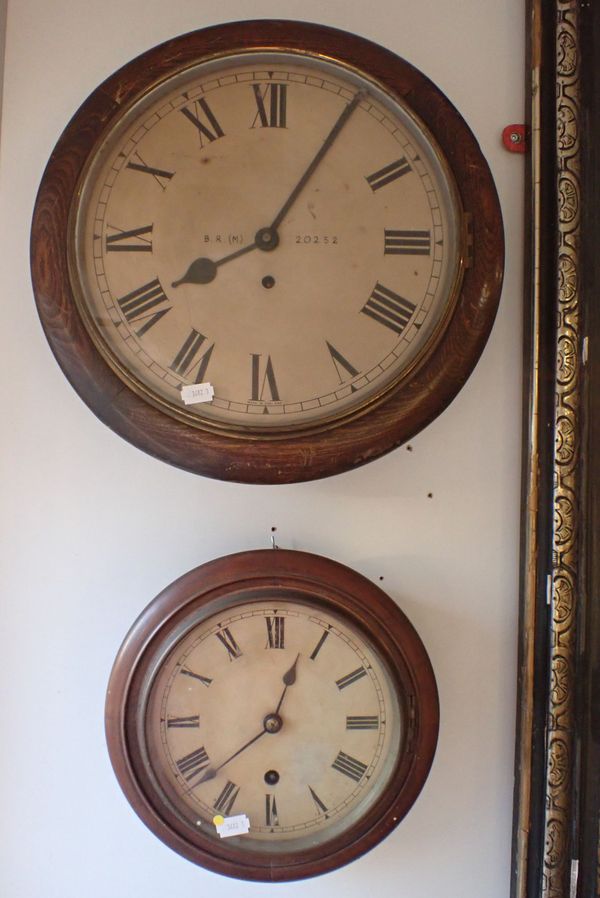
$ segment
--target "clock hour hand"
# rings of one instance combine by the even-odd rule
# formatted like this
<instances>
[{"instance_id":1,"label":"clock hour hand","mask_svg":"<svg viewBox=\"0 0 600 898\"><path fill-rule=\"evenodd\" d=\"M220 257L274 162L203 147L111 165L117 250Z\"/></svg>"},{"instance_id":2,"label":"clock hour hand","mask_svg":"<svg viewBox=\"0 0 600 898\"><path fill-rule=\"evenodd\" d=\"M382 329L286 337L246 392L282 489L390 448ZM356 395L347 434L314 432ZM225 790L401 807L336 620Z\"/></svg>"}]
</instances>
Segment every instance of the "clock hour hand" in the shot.
<instances>
[{"instance_id":1,"label":"clock hour hand","mask_svg":"<svg viewBox=\"0 0 600 898\"><path fill-rule=\"evenodd\" d=\"M218 267L255 249L260 249L264 251L271 251L277 246L279 241L277 233L274 228L265 227L258 230L253 241L237 250L217 260L212 260L206 257L199 257L190 264L185 274L180 278L172 282L171 286L176 287L182 284L208 284L216 278Z\"/></svg>"},{"instance_id":2,"label":"clock hour hand","mask_svg":"<svg viewBox=\"0 0 600 898\"><path fill-rule=\"evenodd\" d=\"M280 709L287 691L288 687L294 684L296 680L296 666L300 655L298 654L293 664L283 677L284 688L275 712L277 716Z\"/></svg>"}]
</instances>

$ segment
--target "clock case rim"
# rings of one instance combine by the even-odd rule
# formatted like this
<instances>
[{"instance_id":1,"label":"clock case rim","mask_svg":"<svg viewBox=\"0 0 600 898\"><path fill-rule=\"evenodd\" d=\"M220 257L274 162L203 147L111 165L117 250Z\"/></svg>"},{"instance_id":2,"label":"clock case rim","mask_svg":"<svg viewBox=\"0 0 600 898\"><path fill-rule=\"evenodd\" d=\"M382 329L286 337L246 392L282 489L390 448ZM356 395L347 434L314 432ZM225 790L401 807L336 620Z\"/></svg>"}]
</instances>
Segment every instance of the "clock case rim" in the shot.
<instances>
[{"instance_id":1,"label":"clock case rim","mask_svg":"<svg viewBox=\"0 0 600 898\"><path fill-rule=\"evenodd\" d=\"M186 859L229 877L260 881L289 881L317 875L337 868L362 855L389 834L407 814L424 786L435 755L439 725L439 702L434 673L424 645L405 613L377 586L357 572L333 560L306 552L266 549L228 555L198 566L169 585L146 607L128 633L115 660L107 692L105 715L105 732L110 759L119 784L133 809L157 837ZM227 840L216 842L189 828L169 808L161 807L159 793L145 767L144 752L140 746L139 695L144 686L147 695L151 686L144 683L149 669L157 671L156 656L161 642L194 611L223 601L226 595L272 587L311 597L313 603L340 614L363 632L383 658L397 690L407 733L402 737L399 761L379 802L343 833L313 849L287 853L283 851L248 854ZM170 641L162 656L167 657L174 645ZM410 695L410 710L406 708L405 695Z\"/></svg>"},{"instance_id":2,"label":"clock case rim","mask_svg":"<svg viewBox=\"0 0 600 898\"><path fill-rule=\"evenodd\" d=\"M292 21L258 20L213 26L172 39L138 56L104 81L83 103L61 135L43 174L34 210L31 234L31 267L33 288L41 323L51 348L65 376L91 410L116 433L147 453L181 468L207 476L247 483L279 483L311 480L348 470L378 457L414 436L446 408L469 377L489 336L500 298L504 251L501 212L492 176L473 134L452 104L426 76L390 51L356 35L324 26ZM124 383L96 348L78 309L71 280L67 234L82 172L98 142L124 107L151 87L203 58L252 51L300 51L337 62L364 74L408 106L431 133L452 175L459 204L468 216L470 256L463 271L461 288L444 330L410 376L403 378L372 404L333 422L295 428L286 433L240 433L188 425L157 408Z\"/></svg>"}]
</instances>

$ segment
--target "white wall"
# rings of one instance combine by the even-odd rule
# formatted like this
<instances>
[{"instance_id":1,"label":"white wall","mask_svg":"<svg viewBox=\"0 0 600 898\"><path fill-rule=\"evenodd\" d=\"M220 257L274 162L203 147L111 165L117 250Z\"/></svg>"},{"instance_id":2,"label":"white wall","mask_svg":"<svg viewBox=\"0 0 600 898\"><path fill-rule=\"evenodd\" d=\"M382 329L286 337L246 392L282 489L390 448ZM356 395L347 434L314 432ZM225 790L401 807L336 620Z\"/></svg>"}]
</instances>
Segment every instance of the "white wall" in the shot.
<instances>
[{"instance_id":1,"label":"white wall","mask_svg":"<svg viewBox=\"0 0 600 898\"><path fill-rule=\"evenodd\" d=\"M382 898L507 898L509 887L516 655L519 496L522 220L522 158L504 153L499 137L503 125L522 120L523 12L519 0L376 0L351 4L346 0L168 0L9 0L0 178L1 318L2 497L0 506L1 654L0 698L3 715L0 748L0 894L9 898L134 898L189 894L244 898L277 891L281 898L378 895ZM357 32L387 46L424 70L462 111L490 161L502 202L507 240L507 269L501 309L490 341L472 379L448 410L407 448L358 470L315 483L278 487L243 486L211 481L171 468L131 447L98 422L67 384L50 354L36 315L28 274L28 240L32 205L45 162L66 121L86 96L109 73L135 55L170 36L220 21L271 15L317 21ZM112 774L102 736L104 693L113 658L127 629L145 604L173 578L211 557L268 544L272 525L282 546L317 552L347 563L383 585L413 621L428 648L437 675L442 709L440 742L430 778L410 815L384 843L345 869L314 880L270 887L224 879L187 863L155 839L129 808Z\"/></svg>"}]
</instances>

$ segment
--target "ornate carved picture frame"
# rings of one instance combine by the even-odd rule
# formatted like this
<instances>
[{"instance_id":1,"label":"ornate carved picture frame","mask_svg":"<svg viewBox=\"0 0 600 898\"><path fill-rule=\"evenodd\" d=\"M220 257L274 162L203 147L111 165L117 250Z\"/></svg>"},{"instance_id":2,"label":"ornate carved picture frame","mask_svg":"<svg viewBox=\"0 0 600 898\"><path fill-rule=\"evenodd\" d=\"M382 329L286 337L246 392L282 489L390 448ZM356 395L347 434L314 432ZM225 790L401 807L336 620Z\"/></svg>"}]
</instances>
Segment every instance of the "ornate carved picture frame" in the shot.
<instances>
[{"instance_id":1,"label":"ornate carved picture frame","mask_svg":"<svg viewBox=\"0 0 600 898\"><path fill-rule=\"evenodd\" d=\"M595 536L600 518L600 486L597 460L600 449L600 364L597 352L600 336L600 273L597 213L600 203L600 69L593 49L600 47L600 6L583 0L527 0L530 114L528 182L526 187L529 254L528 299L525 304L525 378L521 593L512 898L590 898L600 895L598 836L600 813L600 714L598 684L600 673L600 557Z\"/></svg>"}]
</instances>

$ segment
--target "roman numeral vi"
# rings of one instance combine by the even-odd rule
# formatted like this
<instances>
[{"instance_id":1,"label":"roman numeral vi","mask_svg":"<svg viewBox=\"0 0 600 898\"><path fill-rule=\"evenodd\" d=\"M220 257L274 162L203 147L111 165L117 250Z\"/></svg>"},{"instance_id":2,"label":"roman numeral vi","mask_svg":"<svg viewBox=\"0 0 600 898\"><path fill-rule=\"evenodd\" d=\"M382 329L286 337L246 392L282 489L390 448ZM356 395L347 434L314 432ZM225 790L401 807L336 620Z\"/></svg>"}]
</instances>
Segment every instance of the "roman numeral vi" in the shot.
<instances>
[{"instance_id":1,"label":"roman numeral vi","mask_svg":"<svg viewBox=\"0 0 600 898\"><path fill-rule=\"evenodd\" d=\"M273 401L279 401L280 397L272 363L270 355L267 358L267 362L261 378L261 354L252 354L252 386L251 397L253 401L262 401L265 391L267 387Z\"/></svg>"}]
</instances>

